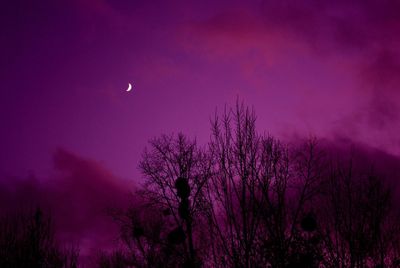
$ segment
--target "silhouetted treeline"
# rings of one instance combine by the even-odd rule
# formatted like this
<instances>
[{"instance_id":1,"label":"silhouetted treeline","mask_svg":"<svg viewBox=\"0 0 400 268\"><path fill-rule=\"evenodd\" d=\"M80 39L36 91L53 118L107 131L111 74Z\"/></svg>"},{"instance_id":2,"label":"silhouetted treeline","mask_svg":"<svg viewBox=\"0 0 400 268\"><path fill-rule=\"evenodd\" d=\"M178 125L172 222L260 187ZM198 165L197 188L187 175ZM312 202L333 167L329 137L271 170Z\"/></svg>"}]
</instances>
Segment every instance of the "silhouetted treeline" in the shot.
<instances>
[{"instance_id":1,"label":"silhouetted treeline","mask_svg":"<svg viewBox=\"0 0 400 268\"><path fill-rule=\"evenodd\" d=\"M0 221L0 267L11 268L72 268L77 267L78 257L79 253L77 249L73 248L64 248L55 241L52 221L50 216L45 214L39 208L34 211L27 211L13 215L3 215Z\"/></svg>"},{"instance_id":2,"label":"silhouetted treeline","mask_svg":"<svg viewBox=\"0 0 400 268\"><path fill-rule=\"evenodd\" d=\"M162 136L151 141L148 149L144 152L140 166L145 181L142 190L138 192L145 200L144 204L138 205L119 217L121 224L121 238L127 247L119 252L118 257L126 267L398 267L400 263L398 231L400 226L396 207L393 203L392 193L385 180L374 173L371 166L353 166L352 155L339 159L331 157L321 149L315 139L288 145L268 135L258 133L256 129L256 117L253 111L239 104L234 109L228 110L221 116L216 116L212 122L212 133L210 141L205 147L199 147L196 142L182 135Z\"/></svg>"},{"instance_id":3,"label":"silhouetted treeline","mask_svg":"<svg viewBox=\"0 0 400 268\"><path fill-rule=\"evenodd\" d=\"M143 154L139 167L143 175L144 182L129 210L112 213L119 225L121 246L108 253L100 253L94 265L102 268L137 267L286 267L342 267L400 267L400 224L398 212L399 206L394 203L394 191L389 182L391 178L384 178L367 163L361 163L351 155L334 156L324 150L315 139L286 144L270 136L257 132L255 112L237 103L235 108L226 111L212 120L210 142L204 147L182 134L158 137L150 141L150 145ZM1 221L0 254L0 267L77 267L77 252L73 250L63 250L55 243L50 219L39 210L31 215Z\"/></svg>"}]
</instances>

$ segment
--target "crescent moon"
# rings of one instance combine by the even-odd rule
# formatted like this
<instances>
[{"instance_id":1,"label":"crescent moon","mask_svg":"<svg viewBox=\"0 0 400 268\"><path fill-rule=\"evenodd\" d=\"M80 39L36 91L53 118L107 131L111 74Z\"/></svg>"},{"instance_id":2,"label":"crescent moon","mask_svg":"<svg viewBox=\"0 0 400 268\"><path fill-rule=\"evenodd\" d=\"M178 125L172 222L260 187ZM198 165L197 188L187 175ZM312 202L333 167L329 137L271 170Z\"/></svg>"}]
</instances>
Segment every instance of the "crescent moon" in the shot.
<instances>
[{"instance_id":1,"label":"crescent moon","mask_svg":"<svg viewBox=\"0 0 400 268\"><path fill-rule=\"evenodd\" d=\"M127 92L131 91L132 87L131 83L128 83L128 89L126 90Z\"/></svg>"}]
</instances>

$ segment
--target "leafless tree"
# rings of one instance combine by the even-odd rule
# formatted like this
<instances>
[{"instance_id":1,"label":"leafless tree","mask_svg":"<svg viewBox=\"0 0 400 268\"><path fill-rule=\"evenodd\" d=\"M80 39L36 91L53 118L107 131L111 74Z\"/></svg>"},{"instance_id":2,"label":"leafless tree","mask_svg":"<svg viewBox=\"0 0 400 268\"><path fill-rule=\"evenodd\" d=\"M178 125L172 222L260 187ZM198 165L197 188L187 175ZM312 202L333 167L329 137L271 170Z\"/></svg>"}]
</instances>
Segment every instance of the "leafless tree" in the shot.
<instances>
[{"instance_id":1,"label":"leafless tree","mask_svg":"<svg viewBox=\"0 0 400 268\"><path fill-rule=\"evenodd\" d=\"M390 192L383 180L372 173L355 173L353 169L331 159L321 148L315 138L290 144L285 144L268 135L259 133L256 128L256 116L253 110L238 102L234 108L225 110L221 117L218 113L211 122L212 138L205 149L199 149L195 142L180 134L176 136L162 136L151 141L149 149L144 153L140 166L146 182L140 194L145 200L144 206L138 207L129 212L125 221L125 240L137 262L134 267L158 267L152 259L169 267L277 267L365 267L373 265L380 267L400 264L398 239L393 234L399 231L399 219L394 215L391 205L392 200Z\"/></svg>"},{"instance_id":2,"label":"leafless tree","mask_svg":"<svg viewBox=\"0 0 400 268\"><path fill-rule=\"evenodd\" d=\"M256 133L256 117L254 111L237 102L236 108L227 110L220 119L217 115L212 123L212 138L209 146L212 165L211 179L207 181L207 190L210 207L209 217L211 237L215 240L213 244L214 265L236 267L253 267L270 265L274 267L286 267L290 262L290 256L299 253L294 250L298 245L300 235L299 224L309 211L306 211L307 206L314 196L318 194L321 183L321 156L317 151L315 141L309 141L303 149L289 150L288 146L269 136Z\"/></svg>"},{"instance_id":3,"label":"leafless tree","mask_svg":"<svg viewBox=\"0 0 400 268\"><path fill-rule=\"evenodd\" d=\"M182 236L174 230L177 230L176 226L170 216L169 210L164 209L153 204L140 203L132 204L131 208L118 214L114 213L114 217L118 221L121 228L120 238L122 242L120 250L115 252L111 255L101 255L100 261L105 264L117 261L124 267L176 267L185 262L187 256L184 253L184 247L182 244ZM171 237L171 232L176 236Z\"/></svg>"},{"instance_id":4,"label":"leafless tree","mask_svg":"<svg viewBox=\"0 0 400 268\"><path fill-rule=\"evenodd\" d=\"M391 210L391 192L383 179L378 177L370 171L360 171L354 168L351 160L348 164L344 164L338 161L331 168L331 173L329 177L329 185L327 194L323 201L326 205L324 214L322 214L325 220L323 223L324 229L322 235L324 239L325 259L325 267L370 267L375 264L378 267L388 267L388 259L393 259L393 253L390 246L392 239L396 234L393 230L399 225L398 221L394 220Z\"/></svg>"},{"instance_id":5,"label":"leafless tree","mask_svg":"<svg viewBox=\"0 0 400 268\"><path fill-rule=\"evenodd\" d=\"M55 240L52 222L50 216L46 215L39 208L33 213L21 213L18 215L5 215L0 221L0 267L25 267L52 268L56 267L63 268L70 268L77 267L78 255L78 250L75 248L62 248Z\"/></svg>"},{"instance_id":6,"label":"leafless tree","mask_svg":"<svg viewBox=\"0 0 400 268\"><path fill-rule=\"evenodd\" d=\"M257 254L257 237L262 216L259 207L263 195L260 191L259 184L261 170L260 161L263 156L260 148L262 144L262 137L256 133L254 112L237 104L236 110L226 110L221 119L217 114L212 123L212 137L209 146L209 155L212 160L212 177L207 182L207 191L210 208L208 215L213 248L214 263L216 266L249 267L256 262Z\"/></svg>"},{"instance_id":7,"label":"leafless tree","mask_svg":"<svg viewBox=\"0 0 400 268\"><path fill-rule=\"evenodd\" d=\"M130 267L126 257L125 252L124 252L120 250L114 250L112 253L102 252L99 253L96 260L96 266L100 268L123 268Z\"/></svg>"},{"instance_id":8,"label":"leafless tree","mask_svg":"<svg viewBox=\"0 0 400 268\"><path fill-rule=\"evenodd\" d=\"M203 190L208 176L207 162L208 160L204 153L197 147L196 142L189 139L182 134L175 136L174 135L168 136L164 135L159 138L153 139L150 143L151 147L144 154L140 164L140 168L145 180L144 188L140 194L148 201L146 205L152 205L157 209L163 211L163 221L167 222L170 226L170 231L167 237L169 243L169 247L175 249L182 248L183 252L182 254L186 256L183 265L192 266L200 265L200 258L202 247L196 245L204 242L204 236L200 235L203 224L202 214L207 205ZM183 247L179 246L181 243Z\"/></svg>"}]
</instances>

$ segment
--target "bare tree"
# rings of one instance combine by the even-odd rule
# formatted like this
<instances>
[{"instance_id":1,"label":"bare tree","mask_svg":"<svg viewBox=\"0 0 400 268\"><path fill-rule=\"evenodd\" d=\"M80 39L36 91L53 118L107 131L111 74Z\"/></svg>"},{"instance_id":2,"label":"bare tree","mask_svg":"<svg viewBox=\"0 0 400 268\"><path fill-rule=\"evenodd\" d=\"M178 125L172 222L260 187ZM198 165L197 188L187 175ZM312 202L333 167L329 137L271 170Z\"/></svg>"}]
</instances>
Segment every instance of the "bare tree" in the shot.
<instances>
[{"instance_id":1,"label":"bare tree","mask_svg":"<svg viewBox=\"0 0 400 268\"><path fill-rule=\"evenodd\" d=\"M121 228L120 238L123 243L121 249L110 256L105 255L101 255L100 261L106 264L117 260L126 267L176 267L185 262L187 256L184 254L182 245L185 234L177 233L182 230L177 228L170 216L170 211L161 207L151 204L136 203L131 206L128 211L124 211L113 215L118 222Z\"/></svg>"},{"instance_id":2,"label":"bare tree","mask_svg":"<svg viewBox=\"0 0 400 268\"><path fill-rule=\"evenodd\" d=\"M292 151L285 145L272 137L256 133L256 117L254 111L237 102L235 109L226 110L221 118L216 116L212 123L212 138L209 146L212 163L211 179L207 181L207 190L210 207L209 216L211 237L215 240L213 249L215 265L235 267L254 267L270 265L274 267L287 267L290 263L291 255L300 254L295 250L299 245L302 231L299 227L301 220L307 215L311 217L306 208L309 203L319 192L322 177L321 172L322 162L320 153L316 149L316 143L312 140L302 147Z\"/></svg>"},{"instance_id":3,"label":"bare tree","mask_svg":"<svg viewBox=\"0 0 400 268\"><path fill-rule=\"evenodd\" d=\"M127 259L126 253L120 250L115 250L111 253L103 252L99 252L98 257L97 255L96 263L97 267L102 268L121 268L132 267Z\"/></svg>"},{"instance_id":4,"label":"bare tree","mask_svg":"<svg viewBox=\"0 0 400 268\"><path fill-rule=\"evenodd\" d=\"M361 267L397 265L400 245L393 233L399 230L399 220L392 211L390 190L381 179L371 173L355 173L352 167L346 167L342 163L332 161L319 146L315 138L289 145L267 135L258 133L256 127L256 116L253 110L238 102L234 108L225 110L222 116L216 115L211 125L212 133L210 142L205 150L199 149L195 143L181 134L177 136L162 136L151 141L150 148L144 154L140 166L145 179L144 189L139 193L146 201L143 206L137 207L125 215L125 241L134 257L129 260L136 267L189 267L203 266L208 267Z\"/></svg>"},{"instance_id":5,"label":"bare tree","mask_svg":"<svg viewBox=\"0 0 400 268\"><path fill-rule=\"evenodd\" d=\"M266 257L261 253L264 242L260 235L269 231L262 224L267 217L266 212L274 207L271 199L279 199L283 196L271 196L270 191L271 187L281 188L286 187L282 180L272 178L272 172L284 176L284 172L288 170L283 148L272 138L259 135L256 131L256 117L254 112L242 104L237 103L235 109L226 110L221 119L217 115L212 123L212 138L210 144L210 156L212 160L212 176L207 185L210 208L209 214L211 235L215 240L213 251L215 265L220 266L241 267L253 267L262 264ZM280 216L276 215L275 220Z\"/></svg>"},{"instance_id":6,"label":"bare tree","mask_svg":"<svg viewBox=\"0 0 400 268\"><path fill-rule=\"evenodd\" d=\"M45 215L39 208L33 213L24 213L14 216L9 215L3 217L0 221L0 267L33 267L44 268L48 267L70 268L77 267L78 255L78 250L75 248L63 249L55 240L52 222L50 216Z\"/></svg>"},{"instance_id":7,"label":"bare tree","mask_svg":"<svg viewBox=\"0 0 400 268\"><path fill-rule=\"evenodd\" d=\"M150 142L151 148L144 152L140 167L145 180L144 188L140 194L148 201L148 205L152 205L163 211L165 221L169 222L170 230L167 239L170 248L178 249L182 248L185 259L183 265L192 267L200 264L201 247L195 245L201 245L203 236L200 235L203 222L202 213L205 209L207 205L203 191L208 175L207 162L207 158L204 154L197 146L195 141L191 141L180 133L177 137L165 135ZM181 243L184 247L180 247Z\"/></svg>"},{"instance_id":8,"label":"bare tree","mask_svg":"<svg viewBox=\"0 0 400 268\"><path fill-rule=\"evenodd\" d=\"M331 169L331 173L329 179L329 185L326 197L323 201L326 205L324 214L322 214L324 219L324 228L322 236L324 240L326 267L369 267L372 265L379 267L387 267L388 258L394 257L391 252L390 244L396 232L392 233L399 223L392 217L391 206L391 193L389 188L385 184L384 180L375 175L370 171L361 171L354 169L351 160L347 166L338 161Z\"/></svg>"}]
</instances>

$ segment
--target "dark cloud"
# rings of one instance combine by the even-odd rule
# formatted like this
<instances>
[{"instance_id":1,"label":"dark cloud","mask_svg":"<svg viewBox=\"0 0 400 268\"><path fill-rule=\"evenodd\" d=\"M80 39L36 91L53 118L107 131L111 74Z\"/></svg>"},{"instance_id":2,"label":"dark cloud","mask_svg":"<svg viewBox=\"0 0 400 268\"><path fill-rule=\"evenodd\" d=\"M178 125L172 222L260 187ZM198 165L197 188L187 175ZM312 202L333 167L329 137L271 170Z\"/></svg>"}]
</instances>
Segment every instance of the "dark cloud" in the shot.
<instances>
[{"instance_id":1,"label":"dark cloud","mask_svg":"<svg viewBox=\"0 0 400 268\"><path fill-rule=\"evenodd\" d=\"M364 175L375 175L387 183L390 187L392 191L395 204L400 200L400 157L386 152L386 151L361 143L353 141L345 137L337 137L334 139L324 139L318 140L318 148L322 150L323 154L329 162L339 166L339 167L346 168L352 167L355 174Z\"/></svg>"},{"instance_id":2,"label":"dark cloud","mask_svg":"<svg viewBox=\"0 0 400 268\"><path fill-rule=\"evenodd\" d=\"M314 41L313 43L323 47L329 46L330 44L335 43L341 48L358 49L370 48L376 46L389 46L394 41L399 39L395 34L400 29L400 5L398 1L364 1L360 0L348 1L323 1L310 0L306 1L263 1L261 12L267 27L284 28L310 40Z\"/></svg>"},{"instance_id":3,"label":"dark cloud","mask_svg":"<svg viewBox=\"0 0 400 268\"><path fill-rule=\"evenodd\" d=\"M320 146L333 161L338 160L343 164L353 162L354 166L359 170L363 170L365 172L375 172L383 177L387 178L396 182L400 173L400 157L388 153L380 149L372 147L368 145L353 141L347 138L335 137L337 138L329 140L327 139L323 139L319 141Z\"/></svg>"},{"instance_id":4,"label":"dark cloud","mask_svg":"<svg viewBox=\"0 0 400 268\"><path fill-rule=\"evenodd\" d=\"M344 58L352 77L359 82L358 88L354 89L360 97L354 112L358 117L362 116L362 125L375 129L381 129L386 131L395 124L399 124L400 100L399 80L400 74L400 34L400 2L395 0L379 1L370 0L336 1L320 1L314 0L298 1L292 0L276 1L264 0L257 8L247 3L236 9L227 9L206 21L202 25L196 24L199 34L208 33L207 38L211 36L224 36L229 35L229 42L221 43L222 56L232 49L234 53L228 55L235 58L243 51L269 50L274 49L270 44L275 42L280 47L286 47L290 50L297 48L289 45L293 43L305 45L309 53L328 59ZM273 54L284 53L288 51L275 49ZM220 39L214 38L212 42L217 43Z\"/></svg>"},{"instance_id":5,"label":"dark cloud","mask_svg":"<svg viewBox=\"0 0 400 268\"><path fill-rule=\"evenodd\" d=\"M361 74L361 91L368 91L370 102L365 115L367 124L374 128L388 126L394 122L398 123L398 118L400 93L399 89L400 65L399 48L400 38L398 34L400 30L400 2L392 0L384 1L363 1L359 0L349 1L310 1L264 1L262 7L262 14L266 27L279 31L284 30L302 39L309 44L312 50L318 53L333 54L342 53L353 56Z\"/></svg>"},{"instance_id":6,"label":"dark cloud","mask_svg":"<svg viewBox=\"0 0 400 268\"><path fill-rule=\"evenodd\" d=\"M392 50L384 50L379 52L374 59L373 57L369 70L368 68L366 74L366 79L370 79L370 82L376 85L376 86L380 85L389 89L395 89L399 82L400 82L400 78L398 74L400 73L400 62L398 54Z\"/></svg>"}]
</instances>

